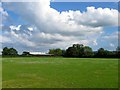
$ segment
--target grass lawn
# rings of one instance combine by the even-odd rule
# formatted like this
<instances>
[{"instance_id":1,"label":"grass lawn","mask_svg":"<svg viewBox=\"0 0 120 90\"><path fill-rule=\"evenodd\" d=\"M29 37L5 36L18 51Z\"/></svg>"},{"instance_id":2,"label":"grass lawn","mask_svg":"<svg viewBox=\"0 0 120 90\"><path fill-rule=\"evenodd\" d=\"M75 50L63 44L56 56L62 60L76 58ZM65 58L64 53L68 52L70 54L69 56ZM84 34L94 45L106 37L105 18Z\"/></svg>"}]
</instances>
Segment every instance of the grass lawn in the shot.
<instances>
[{"instance_id":1,"label":"grass lawn","mask_svg":"<svg viewBox=\"0 0 120 90\"><path fill-rule=\"evenodd\" d=\"M47 58L31 57L19 57L17 58L3 58L3 71L2 75L3 75L2 79L3 83L3 88L117 88L118 86L118 59L105 59L87 58L53 58L45 57Z\"/></svg>"}]
</instances>

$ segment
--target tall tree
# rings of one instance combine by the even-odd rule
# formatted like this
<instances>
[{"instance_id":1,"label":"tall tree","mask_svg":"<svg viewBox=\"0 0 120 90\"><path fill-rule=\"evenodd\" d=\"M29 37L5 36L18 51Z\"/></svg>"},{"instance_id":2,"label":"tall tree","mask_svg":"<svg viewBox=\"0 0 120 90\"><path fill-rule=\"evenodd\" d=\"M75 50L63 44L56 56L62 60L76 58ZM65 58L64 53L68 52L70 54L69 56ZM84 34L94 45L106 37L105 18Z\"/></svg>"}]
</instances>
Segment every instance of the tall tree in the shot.
<instances>
[{"instance_id":1,"label":"tall tree","mask_svg":"<svg viewBox=\"0 0 120 90\"><path fill-rule=\"evenodd\" d=\"M83 44L73 44L73 46L68 48L66 51L66 56L71 57L82 57L84 52L84 48Z\"/></svg>"},{"instance_id":2,"label":"tall tree","mask_svg":"<svg viewBox=\"0 0 120 90\"><path fill-rule=\"evenodd\" d=\"M66 51L66 56L69 57L76 57L80 54L79 53L78 54L76 50L78 50L74 47L69 47Z\"/></svg>"},{"instance_id":3,"label":"tall tree","mask_svg":"<svg viewBox=\"0 0 120 90\"><path fill-rule=\"evenodd\" d=\"M14 56L18 55L18 53L16 49L12 48L10 48L9 51L10 54L8 55Z\"/></svg>"},{"instance_id":4,"label":"tall tree","mask_svg":"<svg viewBox=\"0 0 120 90\"><path fill-rule=\"evenodd\" d=\"M5 47L4 46L2 53L2 55L9 55L9 48Z\"/></svg>"},{"instance_id":5,"label":"tall tree","mask_svg":"<svg viewBox=\"0 0 120 90\"><path fill-rule=\"evenodd\" d=\"M105 52L104 48L99 48L97 52L97 57L104 57L106 52Z\"/></svg>"},{"instance_id":6,"label":"tall tree","mask_svg":"<svg viewBox=\"0 0 120 90\"><path fill-rule=\"evenodd\" d=\"M92 57L94 55L92 50L93 49L88 46L85 46L84 49L84 54L82 54L86 57Z\"/></svg>"},{"instance_id":7,"label":"tall tree","mask_svg":"<svg viewBox=\"0 0 120 90\"><path fill-rule=\"evenodd\" d=\"M9 48L5 47L4 49L3 47L2 55L5 56L17 56L18 54L17 50L13 48Z\"/></svg>"},{"instance_id":8,"label":"tall tree","mask_svg":"<svg viewBox=\"0 0 120 90\"><path fill-rule=\"evenodd\" d=\"M58 49L49 49L49 54L54 54L56 56L62 56L63 52L60 48L56 48Z\"/></svg>"}]
</instances>

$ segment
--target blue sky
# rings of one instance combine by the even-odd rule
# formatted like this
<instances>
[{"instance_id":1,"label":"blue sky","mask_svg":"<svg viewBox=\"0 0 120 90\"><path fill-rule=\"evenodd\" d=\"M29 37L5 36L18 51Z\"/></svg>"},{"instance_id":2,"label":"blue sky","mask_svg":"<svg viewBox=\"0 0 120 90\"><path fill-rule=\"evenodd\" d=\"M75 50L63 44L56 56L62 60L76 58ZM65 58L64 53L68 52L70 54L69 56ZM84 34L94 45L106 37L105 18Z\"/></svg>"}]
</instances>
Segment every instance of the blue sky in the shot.
<instances>
[{"instance_id":1,"label":"blue sky","mask_svg":"<svg viewBox=\"0 0 120 90\"><path fill-rule=\"evenodd\" d=\"M80 10L81 12L85 12L86 11L86 7L94 6L95 8L99 8L99 7L103 8L107 8L114 9L118 10L118 3L116 2L51 2L51 5L50 6L55 9L59 11L59 12L72 10L76 11L74 10ZM108 27L104 27L105 31L106 34L110 34L114 32L118 31L118 27L114 26L110 26Z\"/></svg>"},{"instance_id":2,"label":"blue sky","mask_svg":"<svg viewBox=\"0 0 120 90\"><path fill-rule=\"evenodd\" d=\"M2 14L3 14L3 23L2 21L3 27L3 34L2 32L3 40L3 46L14 47L21 53L23 50L30 51L35 51L46 52L51 48L58 48L65 49L69 46L75 43L79 43L82 44L87 45L93 48L93 50L96 50L102 47L108 50L115 50L118 45L117 38L118 40L118 28L117 21L118 3L114 2L49 2L49 0L47 0L39 3L29 3L25 2L21 3L13 3L15 2L9 3L3 3L3 7L0 7L3 9L0 9Z\"/></svg>"},{"instance_id":3,"label":"blue sky","mask_svg":"<svg viewBox=\"0 0 120 90\"><path fill-rule=\"evenodd\" d=\"M103 8L107 8L114 9L118 10L118 3L116 2L51 2L51 5L50 6L55 9L59 11L59 12L72 10L77 11L75 10L80 10L82 12L86 12L86 7L94 6L95 8L99 8L99 7ZM118 31L118 27L116 26L106 26L108 27L104 27L104 34L107 35L111 34ZM106 46L108 45L103 45L105 44L103 43L100 42L101 45L99 47L104 47L105 46L105 48L107 48L109 50L113 50L113 49L110 49L111 48ZM99 48L97 47L97 48L93 47L95 49ZM114 50L116 49L114 48ZM106 44L108 43L105 43Z\"/></svg>"},{"instance_id":4,"label":"blue sky","mask_svg":"<svg viewBox=\"0 0 120 90\"><path fill-rule=\"evenodd\" d=\"M79 10L83 12L84 11L86 11L86 7L93 6L96 8L102 7L103 8L117 9L118 11L118 3L116 2L51 2L51 5L50 6L55 9L59 11L59 12L63 11L72 10Z\"/></svg>"}]
</instances>

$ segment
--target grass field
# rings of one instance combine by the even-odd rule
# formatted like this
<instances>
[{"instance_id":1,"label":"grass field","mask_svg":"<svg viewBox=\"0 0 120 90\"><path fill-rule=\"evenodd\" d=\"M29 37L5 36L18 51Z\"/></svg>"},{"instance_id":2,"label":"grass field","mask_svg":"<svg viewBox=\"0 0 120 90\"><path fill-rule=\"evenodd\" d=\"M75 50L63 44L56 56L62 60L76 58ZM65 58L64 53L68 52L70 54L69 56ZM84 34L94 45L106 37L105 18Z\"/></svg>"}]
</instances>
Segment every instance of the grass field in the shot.
<instances>
[{"instance_id":1,"label":"grass field","mask_svg":"<svg viewBox=\"0 0 120 90\"><path fill-rule=\"evenodd\" d=\"M118 86L118 59L102 59L84 58L48 58L30 57L21 57L17 58L3 58L3 88L117 88Z\"/></svg>"}]
</instances>

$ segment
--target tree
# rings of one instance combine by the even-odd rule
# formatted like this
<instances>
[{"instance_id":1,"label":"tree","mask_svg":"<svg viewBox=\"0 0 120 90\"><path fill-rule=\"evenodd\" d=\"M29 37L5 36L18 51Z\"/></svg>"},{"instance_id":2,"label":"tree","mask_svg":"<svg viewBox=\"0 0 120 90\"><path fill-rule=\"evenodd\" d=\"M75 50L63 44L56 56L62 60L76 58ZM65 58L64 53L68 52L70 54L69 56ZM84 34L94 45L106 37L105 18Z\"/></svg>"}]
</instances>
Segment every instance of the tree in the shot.
<instances>
[{"instance_id":1,"label":"tree","mask_svg":"<svg viewBox=\"0 0 120 90\"><path fill-rule=\"evenodd\" d=\"M73 46L68 48L66 51L66 56L69 57L82 57L84 52L84 48L83 44L73 44Z\"/></svg>"},{"instance_id":2,"label":"tree","mask_svg":"<svg viewBox=\"0 0 120 90\"><path fill-rule=\"evenodd\" d=\"M69 57L92 57L94 55L92 50L93 49L88 46L84 46L83 44L73 44L73 46L68 48L66 51L66 56Z\"/></svg>"},{"instance_id":3,"label":"tree","mask_svg":"<svg viewBox=\"0 0 120 90\"><path fill-rule=\"evenodd\" d=\"M97 57L105 57L106 53L107 52L103 49L105 48L99 48L96 54Z\"/></svg>"},{"instance_id":4,"label":"tree","mask_svg":"<svg viewBox=\"0 0 120 90\"><path fill-rule=\"evenodd\" d=\"M55 49L49 49L49 54L54 54L56 56L62 56L63 55L63 51L59 48Z\"/></svg>"},{"instance_id":5,"label":"tree","mask_svg":"<svg viewBox=\"0 0 120 90\"><path fill-rule=\"evenodd\" d=\"M54 54L54 51L56 50L52 49L49 49L49 54Z\"/></svg>"},{"instance_id":6,"label":"tree","mask_svg":"<svg viewBox=\"0 0 120 90\"><path fill-rule=\"evenodd\" d=\"M79 57L83 57L84 51L84 45L82 44L73 44L73 46L75 49L75 51L74 51L76 55L74 56Z\"/></svg>"},{"instance_id":7,"label":"tree","mask_svg":"<svg viewBox=\"0 0 120 90\"><path fill-rule=\"evenodd\" d=\"M88 46L85 46L84 49L84 57L92 57L94 55L92 50L93 49Z\"/></svg>"},{"instance_id":8,"label":"tree","mask_svg":"<svg viewBox=\"0 0 120 90\"><path fill-rule=\"evenodd\" d=\"M17 56L18 54L17 50L13 48L9 48L5 47L4 49L3 47L2 55L5 56Z\"/></svg>"},{"instance_id":9,"label":"tree","mask_svg":"<svg viewBox=\"0 0 120 90\"><path fill-rule=\"evenodd\" d=\"M14 56L18 55L18 53L16 49L12 48L10 48L9 51L9 55Z\"/></svg>"},{"instance_id":10,"label":"tree","mask_svg":"<svg viewBox=\"0 0 120 90\"><path fill-rule=\"evenodd\" d=\"M62 50L62 56L65 56L66 52L66 50Z\"/></svg>"},{"instance_id":11,"label":"tree","mask_svg":"<svg viewBox=\"0 0 120 90\"><path fill-rule=\"evenodd\" d=\"M56 48L58 49L55 49L55 55L58 56L62 56L62 50L60 48Z\"/></svg>"},{"instance_id":12,"label":"tree","mask_svg":"<svg viewBox=\"0 0 120 90\"><path fill-rule=\"evenodd\" d=\"M9 49L6 47L4 47L2 53L2 55L9 55Z\"/></svg>"},{"instance_id":13,"label":"tree","mask_svg":"<svg viewBox=\"0 0 120 90\"><path fill-rule=\"evenodd\" d=\"M77 57L79 53L78 54L75 47L69 47L66 51L66 56L69 57Z\"/></svg>"},{"instance_id":14,"label":"tree","mask_svg":"<svg viewBox=\"0 0 120 90\"><path fill-rule=\"evenodd\" d=\"M22 56L30 56L30 53L26 51L25 50L22 54Z\"/></svg>"}]
</instances>

